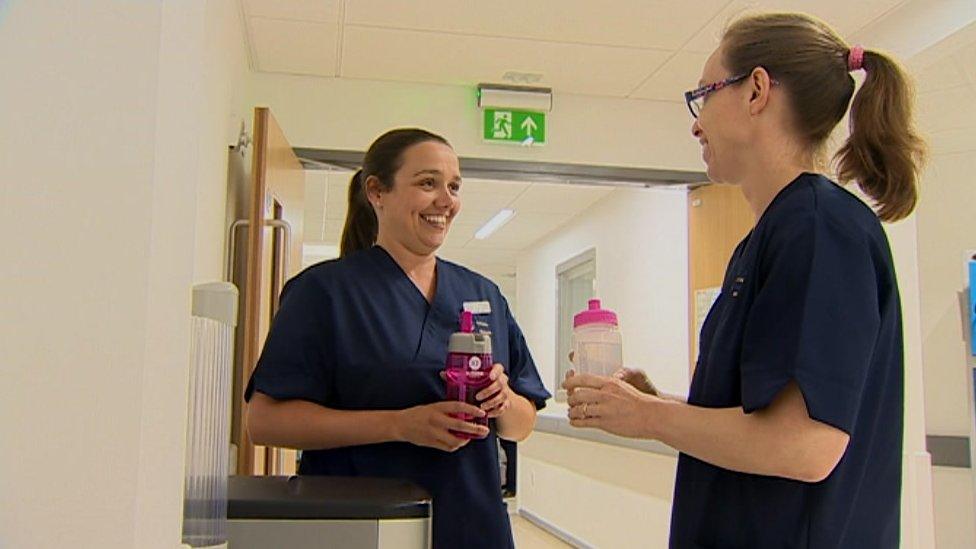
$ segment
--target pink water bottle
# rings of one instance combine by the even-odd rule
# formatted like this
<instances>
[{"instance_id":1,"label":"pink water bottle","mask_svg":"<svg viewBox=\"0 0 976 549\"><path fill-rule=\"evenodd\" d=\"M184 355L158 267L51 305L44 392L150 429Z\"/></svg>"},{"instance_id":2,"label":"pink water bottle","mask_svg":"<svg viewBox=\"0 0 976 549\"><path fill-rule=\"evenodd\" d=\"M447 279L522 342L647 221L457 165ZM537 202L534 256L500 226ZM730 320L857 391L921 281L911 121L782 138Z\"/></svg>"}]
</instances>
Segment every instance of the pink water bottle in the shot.
<instances>
[{"instance_id":1,"label":"pink water bottle","mask_svg":"<svg viewBox=\"0 0 976 549\"><path fill-rule=\"evenodd\" d=\"M463 311L460 318L460 331L450 335L446 368L447 399L461 401L476 406L480 405L475 396L492 382L488 376L493 365L490 334L473 332L473 314L468 311ZM454 417L478 424L487 426L487 418L474 416L467 414L459 414ZM474 435L452 431L455 436L468 439L476 438Z\"/></svg>"},{"instance_id":2,"label":"pink water bottle","mask_svg":"<svg viewBox=\"0 0 976 549\"><path fill-rule=\"evenodd\" d=\"M602 308L600 299L589 299L588 308L574 316L572 343L574 355L573 361L578 373L588 373L603 376L609 376L622 367L622 342L616 312Z\"/></svg>"}]
</instances>

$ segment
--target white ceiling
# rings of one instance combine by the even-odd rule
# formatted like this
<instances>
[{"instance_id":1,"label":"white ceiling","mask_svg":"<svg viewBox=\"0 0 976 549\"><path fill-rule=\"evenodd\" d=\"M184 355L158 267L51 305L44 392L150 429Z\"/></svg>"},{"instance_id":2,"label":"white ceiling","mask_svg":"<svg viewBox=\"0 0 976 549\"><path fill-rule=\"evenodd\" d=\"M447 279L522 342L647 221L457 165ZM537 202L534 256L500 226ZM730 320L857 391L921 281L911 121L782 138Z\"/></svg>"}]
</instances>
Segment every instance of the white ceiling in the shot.
<instances>
[{"instance_id":1,"label":"white ceiling","mask_svg":"<svg viewBox=\"0 0 976 549\"><path fill-rule=\"evenodd\" d=\"M694 87L725 23L734 16L748 10L807 11L828 21L847 37L871 28L905 0L607 0L498 0L477 3L470 0L425 0L418 2L387 0L241 0L252 67L254 71L299 74L319 77L429 83L472 87L481 82L506 83L502 75L511 72L541 75L536 85L551 86L556 94L578 94L682 102L682 92ZM537 183L464 180L464 207L441 254L498 280L514 274L516 254L610 193L612 189ZM348 173L308 171L307 244L337 244L344 220ZM473 240L474 232L503 206L516 209L516 217L486 241Z\"/></svg>"},{"instance_id":2,"label":"white ceiling","mask_svg":"<svg viewBox=\"0 0 976 549\"><path fill-rule=\"evenodd\" d=\"M494 279L514 276L517 254L580 214L613 191L612 187L569 184L516 182L466 179L461 186L462 210L452 224L447 240L437 255L462 264ZM346 194L352 172L311 170L306 172L305 244L338 245L347 209ZM502 208L512 208L517 212L509 222L485 240L476 240L473 233Z\"/></svg>"},{"instance_id":3,"label":"white ceiling","mask_svg":"<svg viewBox=\"0 0 976 549\"><path fill-rule=\"evenodd\" d=\"M732 17L748 9L806 11L830 21L845 37L856 33L905 2L901 0L702 0L693 2L665 0L497 0L477 3L469 0L425 0L421 3L390 0L242 0L253 69L257 71L349 78L473 86L481 82L504 83L503 75L510 71L542 75L537 85L551 86L556 92L681 102L682 92L695 86L704 60L714 47L722 27Z\"/></svg>"}]
</instances>

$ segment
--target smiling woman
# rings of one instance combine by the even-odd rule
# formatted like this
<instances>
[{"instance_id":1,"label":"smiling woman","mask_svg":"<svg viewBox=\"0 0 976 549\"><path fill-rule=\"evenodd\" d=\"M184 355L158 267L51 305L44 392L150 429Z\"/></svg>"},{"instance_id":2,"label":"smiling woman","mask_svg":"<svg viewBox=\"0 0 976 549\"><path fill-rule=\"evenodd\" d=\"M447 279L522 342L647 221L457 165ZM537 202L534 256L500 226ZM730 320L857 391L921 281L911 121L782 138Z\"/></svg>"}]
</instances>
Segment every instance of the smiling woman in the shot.
<instances>
[{"instance_id":1,"label":"smiling woman","mask_svg":"<svg viewBox=\"0 0 976 549\"><path fill-rule=\"evenodd\" d=\"M394 129L377 138L367 152L363 160L363 167L354 174L350 182L348 194L349 208L341 240L341 255L345 256L354 251L370 247L377 242L380 225L377 213L382 209L382 194L397 193L385 202L398 205L402 203L398 199L401 194L410 194L403 188L408 185L413 189L421 186L433 191L438 181L444 182L446 173L453 188L451 194L457 206L453 208L434 208L426 213L439 214L446 218L442 224L445 234L449 224L461 207L456 191L460 188L460 177L457 157L445 139L424 129ZM391 230L404 229L395 216L384 216ZM371 188L372 199L367 192L367 185ZM403 181L406 185L396 185L398 179Z\"/></svg>"},{"instance_id":2,"label":"smiling woman","mask_svg":"<svg viewBox=\"0 0 976 549\"><path fill-rule=\"evenodd\" d=\"M881 221L898 221L913 212L925 145L913 129L911 86L898 62L875 50L847 44L829 25L802 13L774 13L746 16L732 22L704 66L698 88L685 94L710 181L738 185L755 218L754 226L734 250L717 297L701 327L698 358L687 399L660 394L641 376L622 370L613 378L585 374L565 380L572 426L599 428L617 435L658 440L680 451L671 517L670 547L895 547L899 546L904 410L904 366L902 314L893 256ZM841 182L855 180L876 210L816 170L830 134L849 111L850 135L835 157ZM851 72L866 72L859 91Z\"/></svg>"},{"instance_id":3,"label":"smiling woman","mask_svg":"<svg viewBox=\"0 0 976 549\"><path fill-rule=\"evenodd\" d=\"M408 479L426 488L433 497L433 545L439 547L513 547L510 524L502 501L496 439L523 440L532 431L537 411L548 398L522 334L499 287L482 276L435 256L460 208L461 180L457 155L444 139L421 129L397 129L380 136L369 149L349 188L349 208L341 245L341 258L311 266L289 282L246 395L249 400L248 430L260 444L303 449L299 474L308 475L374 476ZM445 382L440 375L447 358L447 345L465 303L482 302L484 320L493 336L491 383L478 394L478 405L446 400ZM457 418L462 414L494 420L487 426Z\"/></svg>"}]
</instances>

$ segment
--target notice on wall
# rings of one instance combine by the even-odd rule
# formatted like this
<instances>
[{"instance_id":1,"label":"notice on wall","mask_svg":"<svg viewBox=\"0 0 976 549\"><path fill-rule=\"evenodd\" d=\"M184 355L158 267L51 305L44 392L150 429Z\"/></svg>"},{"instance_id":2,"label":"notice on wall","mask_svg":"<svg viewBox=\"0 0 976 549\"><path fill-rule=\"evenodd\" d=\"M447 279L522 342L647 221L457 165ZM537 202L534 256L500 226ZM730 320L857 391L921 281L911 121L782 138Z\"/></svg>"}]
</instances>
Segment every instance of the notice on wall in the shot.
<instances>
[{"instance_id":1,"label":"notice on wall","mask_svg":"<svg viewBox=\"0 0 976 549\"><path fill-rule=\"evenodd\" d=\"M695 291L694 296L695 335L700 334L707 315L715 301L718 297L721 291L721 287L712 287L701 289Z\"/></svg>"}]
</instances>

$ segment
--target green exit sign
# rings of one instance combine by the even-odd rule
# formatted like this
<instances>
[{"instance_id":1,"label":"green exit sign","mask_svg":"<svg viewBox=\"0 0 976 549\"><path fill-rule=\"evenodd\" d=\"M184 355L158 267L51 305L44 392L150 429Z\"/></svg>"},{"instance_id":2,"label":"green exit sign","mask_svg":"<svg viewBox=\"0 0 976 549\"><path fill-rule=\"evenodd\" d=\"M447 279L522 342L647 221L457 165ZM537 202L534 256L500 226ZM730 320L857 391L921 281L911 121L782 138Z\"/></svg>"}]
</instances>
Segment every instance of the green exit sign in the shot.
<instances>
[{"instance_id":1,"label":"green exit sign","mask_svg":"<svg viewBox=\"0 0 976 549\"><path fill-rule=\"evenodd\" d=\"M546 140L546 116L544 112L525 111L514 109L496 109L488 108L483 110L483 136L486 141L522 144L544 144Z\"/></svg>"}]
</instances>

